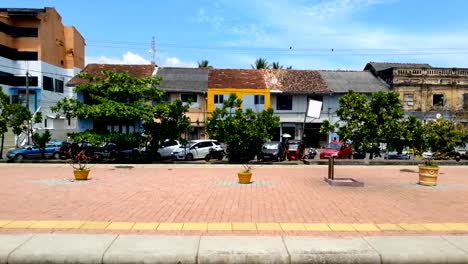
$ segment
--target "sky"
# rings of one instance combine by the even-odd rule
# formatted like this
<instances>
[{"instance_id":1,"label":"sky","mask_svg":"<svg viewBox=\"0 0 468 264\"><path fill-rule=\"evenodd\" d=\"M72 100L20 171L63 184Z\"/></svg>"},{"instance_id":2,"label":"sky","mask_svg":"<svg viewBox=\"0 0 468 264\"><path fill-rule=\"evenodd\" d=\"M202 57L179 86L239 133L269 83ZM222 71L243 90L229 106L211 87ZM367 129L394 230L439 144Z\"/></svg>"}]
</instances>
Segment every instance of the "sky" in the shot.
<instances>
[{"instance_id":1,"label":"sky","mask_svg":"<svg viewBox=\"0 0 468 264\"><path fill-rule=\"evenodd\" d=\"M157 65L168 67L197 67L199 61L207 59L214 68L250 68L257 58L265 58L269 62L278 62L285 67L290 66L295 69L340 70L362 70L368 62L428 63L435 67L447 67L468 68L468 19L465 19L468 1L462 0L291 0L199 0L192 1L172 0L136 0L132 1L84 0L1 0L1 7L37 8L55 7L61 16L64 25L76 27L85 39L86 63L102 63L145 64L151 61L151 41L154 36L156 49L155 60Z\"/></svg>"}]
</instances>

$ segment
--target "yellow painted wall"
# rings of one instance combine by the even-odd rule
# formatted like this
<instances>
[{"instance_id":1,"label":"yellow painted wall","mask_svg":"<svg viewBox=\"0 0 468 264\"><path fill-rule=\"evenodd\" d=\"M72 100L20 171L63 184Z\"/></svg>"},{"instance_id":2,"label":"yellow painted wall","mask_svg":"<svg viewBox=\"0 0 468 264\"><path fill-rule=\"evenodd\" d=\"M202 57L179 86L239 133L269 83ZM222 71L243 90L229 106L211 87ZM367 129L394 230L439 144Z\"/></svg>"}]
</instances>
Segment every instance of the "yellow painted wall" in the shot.
<instances>
[{"instance_id":1,"label":"yellow painted wall","mask_svg":"<svg viewBox=\"0 0 468 264\"><path fill-rule=\"evenodd\" d=\"M236 97L242 98L243 95L264 95L265 97L265 110L269 108L270 108L270 93L268 89L249 89L229 88L208 88L207 97L207 111L210 115L214 110L214 95L219 94L225 94L229 95L234 93L238 96Z\"/></svg>"}]
</instances>

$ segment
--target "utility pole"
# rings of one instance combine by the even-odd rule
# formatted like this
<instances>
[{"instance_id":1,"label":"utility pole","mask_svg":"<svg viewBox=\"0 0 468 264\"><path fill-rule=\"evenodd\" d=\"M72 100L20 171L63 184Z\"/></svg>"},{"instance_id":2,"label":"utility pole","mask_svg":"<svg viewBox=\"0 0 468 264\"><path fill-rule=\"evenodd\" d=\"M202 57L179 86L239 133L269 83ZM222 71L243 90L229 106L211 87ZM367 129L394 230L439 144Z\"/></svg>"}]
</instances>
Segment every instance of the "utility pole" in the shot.
<instances>
[{"instance_id":1,"label":"utility pole","mask_svg":"<svg viewBox=\"0 0 468 264\"><path fill-rule=\"evenodd\" d=\"M28 110L28 111L30 110L29 105L29 73L27 69L26 74L26 107ZM27 137L27 143L29 146L30 142L30 135L29 137L30 129L30 120L28 120Z\"/></svg>"},{"instance_id":2,"label":"utility pole","mask_svg":"<svg viewBox=\"0 0 468 264\"><path fill-rule=\"evenodd\" d=\"M155 40L154 35L152 38L150 50L151 58L151 63L153 66L156 65L155 60L156 49L155 46Z\"/></svg>"}]
</instances>

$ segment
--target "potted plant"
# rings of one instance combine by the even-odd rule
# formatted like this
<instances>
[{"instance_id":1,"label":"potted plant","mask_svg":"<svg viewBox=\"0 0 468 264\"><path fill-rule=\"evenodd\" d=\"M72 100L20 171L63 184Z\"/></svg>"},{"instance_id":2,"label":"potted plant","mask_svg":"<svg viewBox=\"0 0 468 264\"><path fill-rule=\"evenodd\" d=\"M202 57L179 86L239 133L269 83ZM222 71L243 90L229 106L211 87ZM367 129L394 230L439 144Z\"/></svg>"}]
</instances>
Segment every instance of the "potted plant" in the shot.
<instances>
[{"instance_id":1,"label":"potted plant","mask_svg":"<svg viewBox=\"0 0 468 264\"><path fill-rule=\"evenodd\" d=\"M421 185L428 186L435 186L437 185L437 181L439 170L439 166L436 164L434 164L432 158L428 158L424 159L424 164L419 165L419 182L417 182Z\"/></svg>"},{"instance_id":2,"label":"potted plant","mask_svg":"<svg viewBox=\"0 0 468 264\"><path fill-rule=\"evenodd\" d=\"M73 167L75 180L87 180L90 171L90 167L88 166L88 162L89 160L84 151L82 149L72 160L71 166Z\"/></svg>"},{"instance_id":3,"label":"potted plant","mask_svg":"<svg viewBox=\"0 0 468 264\"><path fill-rule=\"evenodd\" d=\"M252 173L252 169L251 165L250 165L246 163L242 165L244 169L240 172L238 172L238 177L240 185L241 184L250 184L251 182Z\"/></svg>"}]
</instances>

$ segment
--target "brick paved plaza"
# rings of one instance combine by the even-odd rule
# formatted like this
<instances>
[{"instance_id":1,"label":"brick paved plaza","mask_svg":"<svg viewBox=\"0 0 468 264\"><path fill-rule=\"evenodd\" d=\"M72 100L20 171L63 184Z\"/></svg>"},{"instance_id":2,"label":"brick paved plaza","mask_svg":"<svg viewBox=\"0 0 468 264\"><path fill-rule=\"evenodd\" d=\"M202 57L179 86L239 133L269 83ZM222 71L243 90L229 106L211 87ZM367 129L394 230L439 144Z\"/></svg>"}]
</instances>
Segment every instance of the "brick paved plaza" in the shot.
<instances>
[{"instance_id":1,"label":"brick paved plaza","mask_svg":"<svg viewBox=\"0 0 468 264\"><path fill-rule=\"evenodd\" d=\"M336 166L335 177L352 177L365 183L365 187L333 187L326 184L323 179L327 174L327 166L287 165L254 166L253 184L247 185L238 185L236 172L242 169L240 165L144 165L123 166L113 165L97 165L92 168L89 181L80 182L72 181L72 168L65 164L0 164L0 233L62 231L69 229L75 232L175 232L179 234L188 231L245 234L272 234L286 232L305 234L316 232L343 234L382 232L434 233L468 233L468 166L445 166L440 169L439 185L435 187L425 187L417 185L417 166Z\"/></svg>"}]
</instances>

